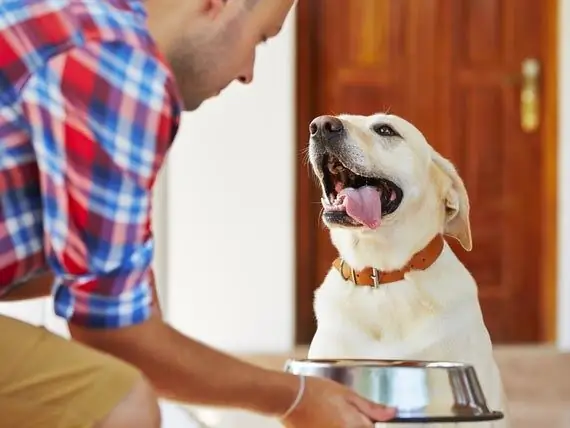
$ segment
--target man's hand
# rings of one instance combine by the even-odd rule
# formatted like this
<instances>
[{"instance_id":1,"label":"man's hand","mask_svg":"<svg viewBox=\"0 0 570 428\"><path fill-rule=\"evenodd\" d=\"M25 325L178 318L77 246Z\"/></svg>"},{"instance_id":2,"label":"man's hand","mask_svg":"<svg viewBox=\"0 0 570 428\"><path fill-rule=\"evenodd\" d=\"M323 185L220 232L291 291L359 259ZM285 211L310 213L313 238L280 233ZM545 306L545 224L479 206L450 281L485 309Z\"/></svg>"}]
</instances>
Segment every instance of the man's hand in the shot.
<instances>
[{"instance_id":1,"label":"man's hand","mask_svg":"<svg viewBox=\"0 0 570 428\"><path fill-rule=\"evenodd\" d=\"M380 422L392 419L395 414L395 410L366 400L349 389L335 382L319 378L307 377L305 393L299 404L283 422L289 428L373 428L373 421Z\"/></svg>"}]
</instances>

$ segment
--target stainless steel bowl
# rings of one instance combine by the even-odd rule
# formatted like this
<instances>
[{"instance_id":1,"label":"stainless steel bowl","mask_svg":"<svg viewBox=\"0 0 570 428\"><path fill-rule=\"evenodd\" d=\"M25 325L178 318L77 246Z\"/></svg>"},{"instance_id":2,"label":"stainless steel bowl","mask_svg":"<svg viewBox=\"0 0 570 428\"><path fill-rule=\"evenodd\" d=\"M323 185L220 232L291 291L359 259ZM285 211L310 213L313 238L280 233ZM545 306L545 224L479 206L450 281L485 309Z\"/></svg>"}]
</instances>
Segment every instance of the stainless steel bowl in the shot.
<instances>
[{"instance_id":1,"label":"stainless steel bowl","mask_svg":"<svg viewBox=\"0 0 570 428\"><path fill-rule=\"evenodd\" d=\"M285 366L285 371L300 375L322 377L336 381L351 388L361 395L375 402L386 404L397 409L397 417L389 422L446 423L488 421L502 419L504 413L489 409L473 366L454 362L380 360L329 360L307 359L305 360L288 360Z\"/></svg>"}]
</instances>

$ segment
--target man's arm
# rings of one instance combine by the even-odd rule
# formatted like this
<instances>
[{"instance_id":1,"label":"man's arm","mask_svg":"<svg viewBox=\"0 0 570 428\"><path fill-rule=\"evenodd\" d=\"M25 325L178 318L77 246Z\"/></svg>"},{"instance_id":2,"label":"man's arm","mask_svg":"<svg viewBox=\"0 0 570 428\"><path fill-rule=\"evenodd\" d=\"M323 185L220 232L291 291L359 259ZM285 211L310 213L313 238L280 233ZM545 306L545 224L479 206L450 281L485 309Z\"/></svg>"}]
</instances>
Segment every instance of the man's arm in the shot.
<instances>
[{"instance_id":1,"label":"man's arm","mask_svg":"<svg viewBox=\"0 0 570 428\"><path fill-rule=\"evenodd\" d=\"M117 330L96 330L68 324L73 338L92 347L102 350L129 362L143 371L161 395L178 401L210 405L225 405L244 408L267 414L281 415L293 401L299 386L299 381L291 376L262 369L226 355L183 335L162 321L154 274L151 283L153 291L153 314L150 320L142 324Z\"/></svg>"},{"instance_id":2,"label":"man's arm","mask_svg":"<svg viewBox=\"0 0 570 428\"><path fill-rule=\"evenodd\" d=\"M163 322L157 315L152 315L150 319L142 324L111 331L97 331L70 324L70 330L74 338L93 347L100 349L117 356L140 368L163 396L184 402L245 408L254 411L270 415L281 415L295 399L299 386L299 380L290 375L267 370L251 365L217 351L185 336Z\"/></svg>"},{"instance_id":3,"label":"man's arm","mask_svg":"<svg viewBox=\"0 0 570 428\"><path fill-rule=\"evenodd\" d=\"M158 59L144 50L121 43L92 43L59 55L30 78L22 92L24 112L27 116L38 164L42 188L46 257L55 277L54 302L56 313L67 319L73 338L130 362L140 368L162 394L180 401L241 407L268 414L279 415L293 402L299 386L299 379L287 374L268 371L240 361L186 337L162 321L158 304L151 267L154 245L150 226L152 190L156 175L172 139L177 117L177 106L168 70Z\"/></svg>"}]
</instances>

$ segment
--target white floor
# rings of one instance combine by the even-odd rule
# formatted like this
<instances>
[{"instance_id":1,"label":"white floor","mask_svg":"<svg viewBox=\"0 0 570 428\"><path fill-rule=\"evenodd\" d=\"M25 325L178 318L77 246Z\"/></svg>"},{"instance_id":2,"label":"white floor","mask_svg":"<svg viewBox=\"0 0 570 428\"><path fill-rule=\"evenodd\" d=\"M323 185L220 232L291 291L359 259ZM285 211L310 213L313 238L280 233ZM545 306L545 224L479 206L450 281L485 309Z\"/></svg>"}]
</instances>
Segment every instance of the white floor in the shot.
<instances>
[{"instance_id":1,"label":"white floor","mask_svg":"<svg viewBox=\"0 0 570 428\"><path fill-rule=\"evenodd\" d=\"M194 408L192 410L197 417L209 428L282 428L283 426L274 419L265 417L252 413L243 411L226 409Z\"/></svg>"}]
</instances>

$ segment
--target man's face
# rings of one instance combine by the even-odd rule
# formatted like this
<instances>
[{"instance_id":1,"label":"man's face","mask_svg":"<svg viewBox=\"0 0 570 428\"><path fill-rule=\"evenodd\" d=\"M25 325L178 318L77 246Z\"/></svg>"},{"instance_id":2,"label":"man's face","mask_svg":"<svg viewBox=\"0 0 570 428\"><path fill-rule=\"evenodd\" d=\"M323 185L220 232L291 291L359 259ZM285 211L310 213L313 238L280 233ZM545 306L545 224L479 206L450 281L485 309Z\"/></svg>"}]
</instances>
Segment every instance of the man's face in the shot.
<instances>
[{"instance_id":1,"label":"man's face","mask_svg":"<svg viewBox=\"0 0 570 428\"><path fill-rule=\"evenodd\" d=\"M239 0L217 1L211 0L196 20L177 36L166 54L175 75L185 106L185 110L196 110L204 100L217 95L235 79L247 84L252 81L256 46L278 34L285 19L295 0Z\"/></svg>"}]
</instances>

